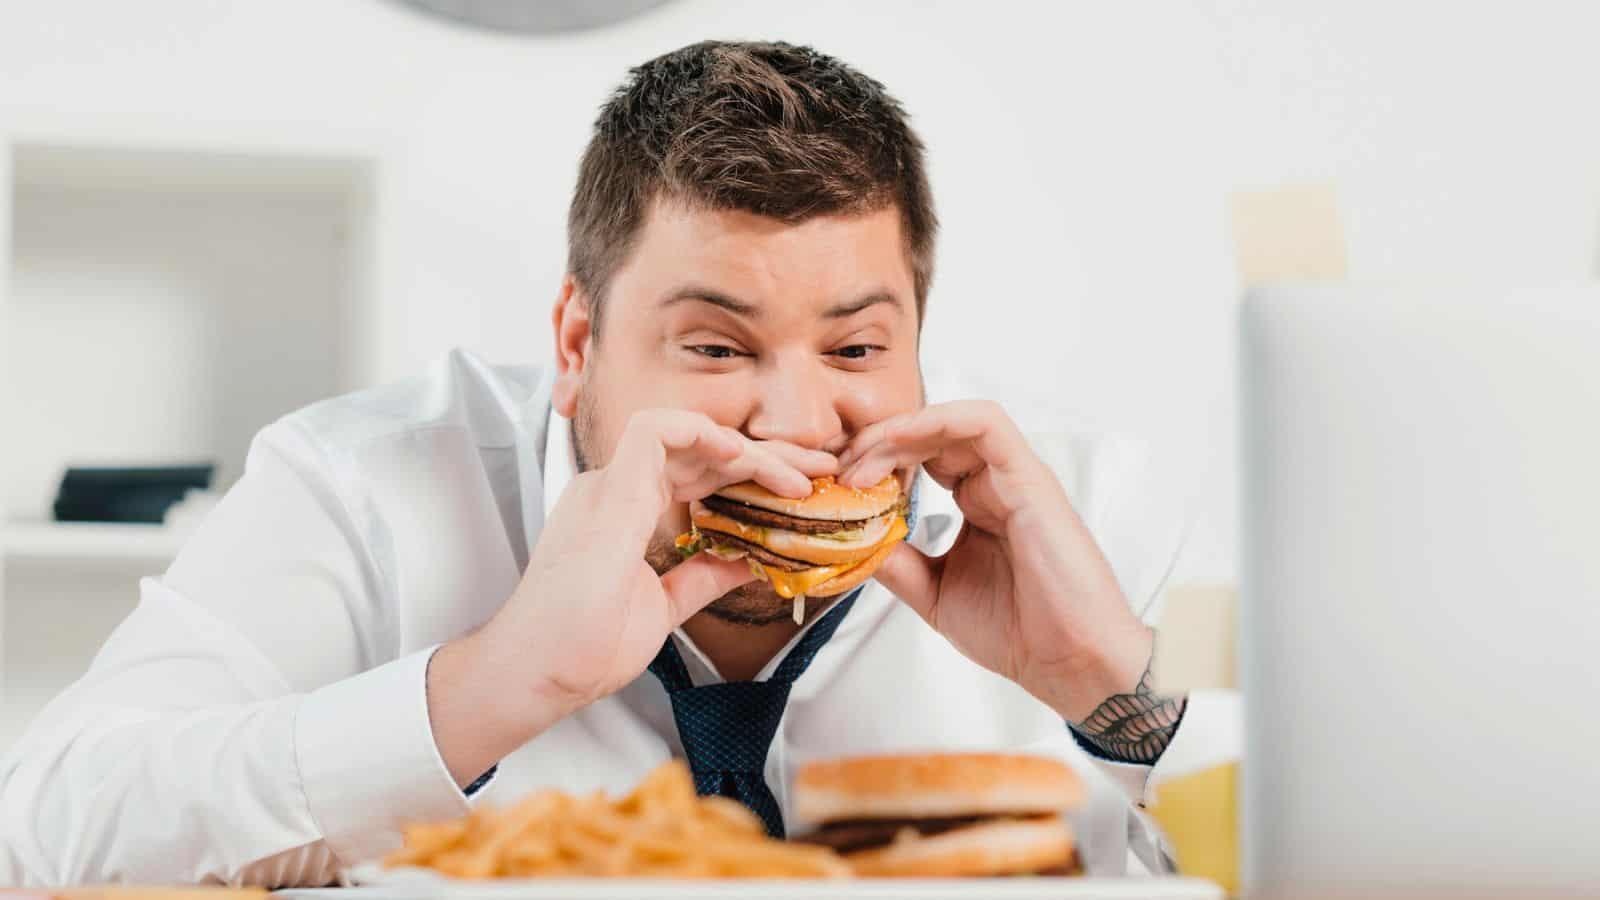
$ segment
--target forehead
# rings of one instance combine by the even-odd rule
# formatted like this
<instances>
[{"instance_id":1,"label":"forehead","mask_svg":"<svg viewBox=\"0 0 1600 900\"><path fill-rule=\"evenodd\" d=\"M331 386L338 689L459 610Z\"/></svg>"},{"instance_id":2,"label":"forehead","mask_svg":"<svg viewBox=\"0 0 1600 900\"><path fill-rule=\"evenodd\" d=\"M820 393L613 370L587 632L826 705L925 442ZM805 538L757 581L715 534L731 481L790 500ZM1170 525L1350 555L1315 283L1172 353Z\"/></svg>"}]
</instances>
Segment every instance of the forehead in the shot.
<instances>
[{"instance_id":1,"label":"forehead","mask_svg":"<svg viewBox=\"0 0 1600 900\"><path fill-rule=\"evenodd\" d=\"M817 216L794 224L746 211L703 209L672 201L658 201L651 206L630 259L616 275L616 293L647 301L690 280L733 293L752 302L814 305L836 303L847 295L881 290L896 295L908 310L913 303L913 282L897 209L893 206L861 214Z\"/></svg>"}]
</instances>

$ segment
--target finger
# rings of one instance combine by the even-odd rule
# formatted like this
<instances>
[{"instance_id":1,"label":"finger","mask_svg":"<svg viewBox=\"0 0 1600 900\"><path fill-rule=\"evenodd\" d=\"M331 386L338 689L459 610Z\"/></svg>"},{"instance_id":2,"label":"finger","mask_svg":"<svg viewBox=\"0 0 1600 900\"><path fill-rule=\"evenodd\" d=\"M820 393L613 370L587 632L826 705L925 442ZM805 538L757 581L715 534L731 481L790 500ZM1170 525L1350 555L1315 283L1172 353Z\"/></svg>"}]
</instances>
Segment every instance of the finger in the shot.
<instances>
[{"instance_id":1,"label":"finger","mask_svg":"<svg viewBox=\"0 0 1600 900\"><path fill-rule=\"evenodd\" d=\"M676 627L727 592L754 579L754 574L744 560L725 561L704 552L690 557L663 575L660 580L668 599L673 626Z\"/></svg>"},{"instance_id":2,"label":"finger","mask_svg":"<svg viewBox=\"0 0 1600 900\"><path fill-rule=\"evenodd\" d=\"M803 447L783 441L756 441L755 445L811 477L816 477L835 474L839 468L839 458L825 451Z\"/></svg>"},{"instance_id":3,"label":"finger","mask_svg":"<svg viewBox=\"0 0 1600 900\"><path fill-rule=\"evenodd\" d=\"M858 431L851 439L846 448L839 456L840 471L844 471L866 451L883 442L888 434L900 423L915 415L915 412L898 414L872 424Z\"/></svg>"},{"instance_id":4,"label":"finger","mask_svg":"<svg viewBox=\"0 0 1600 900\"><path fill-rule=\"evenodd\" d=\"M743 450L745 439L737 430L719 425L702 413L685 410L649 410L630 419L630 427L637 421L644 432L655 436L665 451L671 453L693 453L717 459L732 459Z\"/></svg>"},{"instance_id":5,"label":"finger","mask_svg":"<svg viewBox=\"0 0 1600 900\"><path fill-rule=\"evenodd\" d=\"M811 478L798 468L767 449L750 441L738 458L711 465L691 479L685 479L695 490L674 491L679 500L697 499L728 485L751 480L779 495L794 498L807 497L812 491Z\"/></svg>"},{"instance_id":6,"label":"finger","mask_svg":"<svg viewBox=\"0 0 1600 900\"><path fill-rule=\"evenodd\" d=\"M839 482L847 487L863 488L876 484L897 470L910 469L939 454L940 448L899 447L876 450L861 458L839 477ZM930 475L936 474L930 469Z\"/></svg>"},{"instance_id":7,"label":"finger","mask_svg":"<svg viewBox=\"0 0 1600 900\"><path fill-rule=\"evenodd\" d=\"M923 415L915 416L894 428L893 440L909 444L930 443L943 446L970 441L973 448L987 466L1003 472L1026 458L1028 448L1020 431L998 403L985 400L962 400L923 409Z\"/></svg>"},{"instance_id":8,"label":"finger","mask_svg":"<svg viewBox=\"0 0 1600 900\"><path fill-rule=\"evenodd\" d=\"M853 444L842 463L841 483L859 488L876 482L894 469L927 462L930 473L950 481L986 465L1004 473L1030 455L1025 441L998 404L987 401L957 401L925 408L901 421L886 423L873 444Z\"/></svg>"},{"instance_id":9,"label":"finger","mask_svg":"<svg viewBox=\"0 0 1600 900\"><path fill-rule=\"evenodd\" d=\"M933 625L933 616L943 559L929 557L908 544L900 543L872 575L875 579L919 614L926 621Z\"/></svg>"},{"instance_id":10,"label":"finger","mask_svg":"<svg viewBox=\"0 0 1600 900\"><path fill-rule=\"evenodd\" d=\"M597 516L615 523L617 539L626 545L643 548L672 495L669 460L696 459L701 470L740 456L747 442L736 431L719 426L704 414L683 410L657 410L638 412L629 419L610 462L602 469L603 489L596 492Z\"/></svg>"},{"instance_id":11,"label":"finger","mask_svg":"<svg viewBox=\"0 0 1600 900\"><path fill-rule=\"evenodd\" d=\"M609 471L627 472L628 478L641 477L650 482L657 482L669 458L704 458L707 462L733 460L744 450L744 440L736 431L718 425L704 414L683 410L652 409L636 413L629 418L611 460L605 468Z\"/></svg>"},{"instance_id":12,"label":"finger","mask_svg":"<svg viewBox=\"0 0 1600 900\"><path fill-rule=\"evenodd\" d=\"M804 497L811 492L810 476L732 428L718 425L705 414L684 410L654 409L634 414L629 420L612 461L606 468L621 476L631 487L614 493L628 503L648 503L647 491L659 496L664 478L667 495L680 502L696 498L684 487L707 481L716 485L697 496L702 496L721 486L751 479L783 496ZM809 456L811 452L797 447L785 452L814 467L822 462Z\"/></svg>"},{"instance_id":13,"label":"finger","mask_svg":"<svg viewBox=\"0 0 1600 900\"><path fill-rule=\"evenodd\" d=\"M923 463L929 474L946 486L983 467L983 462L967 444L947 445L930 440L913 443L881 443L863 454L839 476L839 482L850 487L864 487L878 482L892 471L912 469Z\"/></svg>"}]
</instances>

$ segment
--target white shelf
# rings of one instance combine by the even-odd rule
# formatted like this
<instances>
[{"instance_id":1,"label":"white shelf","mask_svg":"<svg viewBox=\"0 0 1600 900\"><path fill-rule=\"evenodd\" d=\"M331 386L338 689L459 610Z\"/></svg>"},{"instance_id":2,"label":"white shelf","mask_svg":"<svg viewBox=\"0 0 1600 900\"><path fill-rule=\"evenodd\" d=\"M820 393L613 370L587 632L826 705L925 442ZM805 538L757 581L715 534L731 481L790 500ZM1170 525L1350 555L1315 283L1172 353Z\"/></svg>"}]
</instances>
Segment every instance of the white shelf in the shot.
<instances>
[{"instance_id":1,"label":"white shelf","mask_svg":"<svg viewBox=\"0 0 1600 900\"><path fill-rule=\"evenodd\" d=\"M186 536L169 526L149 524L34 521L14 521L5 524L0 534L0 549L6 558L48 559L92 561L168 561L175 557Z\"/></svg>"}]
</instances>

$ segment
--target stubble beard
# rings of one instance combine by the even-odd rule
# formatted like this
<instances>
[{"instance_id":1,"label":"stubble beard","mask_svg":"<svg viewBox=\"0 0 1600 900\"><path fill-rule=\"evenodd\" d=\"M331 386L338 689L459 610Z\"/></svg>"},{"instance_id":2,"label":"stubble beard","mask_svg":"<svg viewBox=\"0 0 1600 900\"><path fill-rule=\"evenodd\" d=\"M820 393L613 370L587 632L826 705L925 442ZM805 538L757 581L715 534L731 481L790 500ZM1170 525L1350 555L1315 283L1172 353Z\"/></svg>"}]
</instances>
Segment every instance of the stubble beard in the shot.
<instances>
[{"instance_id":1,"label":"stubble beard","mask_svg":"<svg viewBox=\"0 0 1600 900\"><path fill-rule=\"evenodd\" d=\"M793 601L781 598L765 581L753 581L730 590L702 610L715 618L728 623L755 627L773 624L791 618ZM597 425L590 389L581 392L571 432L571 449L577 470L581 473L591 470L587 448L595 445ZM652 533L644 554L645 560L658 575L664 574L684 560L673 542L673 537Z\"/></svg>"}]
</instances>

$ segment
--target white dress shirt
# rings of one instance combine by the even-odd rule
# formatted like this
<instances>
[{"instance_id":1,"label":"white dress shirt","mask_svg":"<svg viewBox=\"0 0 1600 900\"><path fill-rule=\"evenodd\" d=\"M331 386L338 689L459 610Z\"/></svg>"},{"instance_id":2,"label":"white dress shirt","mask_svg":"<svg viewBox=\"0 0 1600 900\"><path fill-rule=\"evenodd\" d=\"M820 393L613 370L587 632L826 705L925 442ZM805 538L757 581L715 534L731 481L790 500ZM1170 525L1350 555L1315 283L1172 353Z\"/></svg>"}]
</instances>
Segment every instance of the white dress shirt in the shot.
<instances>
[{"instance_id":1,"label":"white dress shirt","mask_svg":"<svg viewBox=\"0 0 1600 900\"><path fill-rule=\"evenodd\" d=\"M484 797L501 803L537 786L625 791L659 762L682 754L668 697L651 674L565 719L502 761L494 778L470 799L457 787L434 746L425 693L426 668L433 649L486 621L513 592L547 515L573 473L566 421L550 411L551 372L532 367L493 367L456 351L416 378L315 404L263 428L251 446L244 475L196 531L164 576L142 579L140 604L109 638L86 674L48 706L0 764L0 884L215 881L277 885L329 883L345 867L395 848L402 823L458 816ZM1151 838L1129 802L1140 798L1151 768L1089 759L1057 716L1018 686L968 661L876 582L870 580L841 626L796 683L766 761L766 780L787 817L793 772L811 759L880 751L994 749L1043 753L1068 761L1089 781L1090 804L1077 820L1083 851L1095 869L1116 868ZM1181 526L1146 489L1142 456L1129 444L1060 434L1033 438L1101 545L1136 613L1152 624L1181 540ZM942 552L959 531L960 515L949 493L923 477L913 545ZM674 637L697 685L721 678L681 630ZM1167 757L1181 754L1182 728Z\"/></svg>"}]
</instances>

